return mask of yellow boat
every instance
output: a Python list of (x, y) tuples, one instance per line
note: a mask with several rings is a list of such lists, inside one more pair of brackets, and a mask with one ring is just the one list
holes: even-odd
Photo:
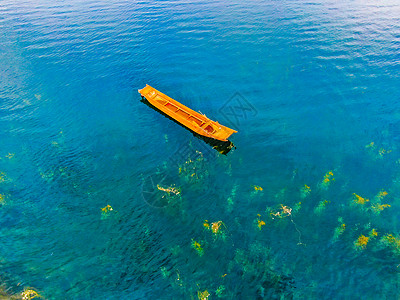
[(144, 98), (152, 105), (181, 124), (198, 134), (207, 137), (221, 141), (228, 141), (227, 138), (237, 131), (222, 125), (208, 118), (204, 115), (193, 110), (146, 84), (146, 86), (138, 91), (141, 95)]

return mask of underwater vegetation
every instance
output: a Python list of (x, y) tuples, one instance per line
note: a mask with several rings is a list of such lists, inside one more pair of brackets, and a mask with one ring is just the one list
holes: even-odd
[(108, 213), (112, 211), (113, 211), (113, 209), (110, 205), (106, 205), (103, 209), (102, 207), (101, 209), (103, 213)]
[[(9, 151), (9, 153), (4, 156), (4, 157), (9, 159), (13, 159), (15, 155), (15, 153), (10, 153)], [(1, 156), (0, 158), (1, 160)]]
[(293, 218), (293, 214), (295, 214), (299, 212), (302, 206), (302, 202), (298, 202), (296, 203), (295, 203), (293, 208), (290, 207), (286, 205), (280, 204), (278, 208), (268, 207), (266, 209), (266, 213), (269, 215), (271, 220), (275, 220), (278, 221), (284, 219), (290, 219), (290, 221), (293, 225), (298, 234), (298, 241), (297, 245), (304, 245), (301, 238), (302, 234), (298, 227)]
[(204, 167), (206, 162), (203, 153), (197, 150), (196, 151), (195, 159), (190, 157), (186, 161), (178, 165), (178, 172), (180, 176), (181, 176), (185, 183), (192, 184), (198, 183), (204, 181), (209, 175), (208, 169)]
[(250, 198), (260, 198), (264, 196), (264, 190), (261, 186), (253, 185), (252, 184), (251, 189)]
[(354, 246), (355, 246), (357, 250), (364, 249), (365, 249), (368, 243), (369, 239), (370, 238), (364, 235), (360, 235), (356, 241), (355, 240)]
[(39, 299), (43, 299), (45, 298), (34, 289), (30, 287), (29, 288), (25, 288), (22, 292), (18, 293), (10, 293), (3, 284), (0, 284), (0, 299), (3, 300), (28, 300)]
[(346, 224), (344, 222), (342, 217), (340, 217), (338, 218), (339, 226), (335, 227), (334, 231), (333, 240), (333, 241), (337, 241), (341, 235), (345, 232), (346, 228)]
[(8, 181), (8, 178), (5, 172), (1, 172), (0, 170), (0, 183), (3, 183)]
[(311, 187), (305, 184), (300, 190), (300, 194), (302, 199), (306, 198), (311, 192)]
[(263, 191), (263, 188), (259, 186), (253, 186), (255, 191)]
[(215, 293), (218, 298), (220, 298), (224, 297), (225, 291), (226, 291), (226, 287), (224, 285), (220, 285), (216, 290)]
[(174, 185), (165, 188), (158, 185), (157, 184), (157, 189), (162, 192), (161, 193), (161, 202), (165, 204), (166, 208), (170, 213), (175, 214), (183, 213), (184, 212), (182, 208), (183, 204), (183, 198), (181, 193), (182, 189), (177, 187)]
[(335, 181), (334, 175), (332, 171), (328, 171), (324, 176), (323, 180), (320, 185), (321, 185), (322, 188), (327, 189), (330, 185), (331, 183)]
[(291, 289), (293, 282), (289, 277), (281, 274), (275, 270), (276, 266), (275, 265), (276, 263), (271, 252), (271, 249), (263, 245), (259, 242), (254, 242), (247, 248), (236, 248), (233, 260), (229, 265), (228, 274), (234, 273), (237, 274), (241, 274), (241, 281), (238, 282), (239, 285), (236, 296), (240, 298), (242, 296), (247, 296), (256, 298), (259, 297), (263, 299), (268, 298), (274, 295), (280, 295), (280, 297), (289, 297), (293, 294)]
[(374, 228), (370, 230), (367, 236), (363, 234), (360, 235), (354, 243), (354, 248), (358, 251), (366, 249), (368, 244), (377, 237), (378, 237), (378, 233), (375, 228)]
[(220, 238), (223, 240), (225, 240), (227, 236), (227, 228), (225, 224), (221, 221), (216, 221), (211, 223), (210, 224), (208, 220), (205, 220), (203, 224), (204, 228), (212, 234), (214, 240)]
[(40, 294), (38, 292), (31, 288), (27, 288), (29, 289), (25, 289), (21, 294), (22, 298), (22, 300), (30, 300), (38, 298), (42, 298)]
[(161, 192), (161, 196), (162, 202), (166, 204), (169, 208), (173, 208), (178, 209), (182, 206), (182, 201), (181, 188), (177, 188), (177, 187), (173, 185), (168, 187), (163, 187), (157, 184), (157, 189)]
[(275, 217), (279, 218), (283, 218), (288, 217), (292, 215), (292, 208), (291, 208), (287, 206), (282, 205), (284, 204), (280, 204), (280, 208), (271, 211), (270, 214), (273, 220)]
[(191, 246), (196, 252), (199, 256), (203, 256), (204, 254), (204, 249), (202, 245), (203, 244), (205, 243), (203, 241), (201, 245), (199, 242), (192, 239)]
[(371, 200), (362, 197), (354, 193), (353, 192), (354, 200), (353, 198), (353, 203), (357, 204), (364, 205)]
[(385, 247), (386, 247), (390, 248), (395, 255), (400, 255), (400, 237), (398, 236), (394, 236), (393, 234), (389, 233), (387, 234), (386, 234), (380, 239), (380, 243)]
[(379, 146), (376, 145), (375, 142), (372, 142), (365, 146), (365, 147), (369, 152), (373, 158), (378, 159), (382, 159), (387, 155), (393, 152), (391, 151), (393, 150), (384, 149), (383, 147)]
[[(321, 247), (321, 252), (329, 248), (340, 248), (347, 260), (357, 260), (367, 256), (373, 263), (380, 253), (390, 254), (394, 268), (400, 263), (400, 237), (398, 232), (382, 225), (381, 219), (387, 218), (399, 204), (392, 187), (383, 186), (365, 191), (348, 179), (344, 180), (340, 167), (329, 166), (317, 172), (314, 177), (301, 178), (301, 171), (297, 170), (296, 178), (289, 179), (286, 185), (277, 185), (273, 190), (268, 183), (257, 178), (246, 178), (243, 182), (221, 179), (222, 187), (210, 185), (212, 170), (219, 164), (224, 172), (228, 169), (227, 158), (209, 157), (198, 151), (193, 151), (172, 166), (169, 160), (157, 170), (161, 179), (166, 171), (173, 170), (166, 181), (155, 181), (153, 188), (160, 205), (145, 207), (148, 219), (139, 219), (140, 224), (134, 230), (123, 235), (128, 237), (123, 244), (115, 238), (109, 240), (102, 262), (110, 263), (107, 256), (115, 249), (122, 258), (119, 262), (121, 269), (121, 286), (128, 288), (135, 282), (141, 283), (159, 278), (164, 284), (160, 287), (177, 299), (283, 299), (300, 298), (295, 277), (312, 274), (312, 267), (304, 267), (310, 258), (307, 253), (315, 250), (311, 247)], [(79, 177), (70, 167), (56, 164), (38, 171), (41, 179), (48, 183), (58, 181), (74, 186), (73, 180)], [(122, 208), (111, 197), (96, 204), (93, 218), (98, 218), (101, 211), (102, 227), (112, 224), (118, 209), (122, 214)], [(0, 208), (10, 197), (10, 192), (0, 190)], [(34, 289), (26, 289), (25, 299), (39, 298)], [(143, 261), (157, 261), (153, 266), (143, 266)], [(233, 177), (232, 167), (224, 176)], [(2, 172), (3, 183), (10, 179)], [(122, 217), (121, 223), (126, 222)]]
[(238, 184), (234, 184), (234, 185), (229, 196), (228, 196), (226, 201), (227, 205), (227, 210), (229, 213), (233, 211), (234, 207), (234, 201), (236, 197), (237, 191), (239, 186)]
[(207, 300), (210, 295), (211, 294), (207, 291), (209, 290), (203, 290), (205, 291), (200, 292), (202, 291), (198, 291), (198, 299), (201, 300)]
[(261, 227), (266, 225), (265, 221), (264, 221), (260, 219), (261, 217), (260, 213), (259, 215), (258, 213), (257, 216), (256, 222), (257, 226), (259, 229), (260, 230), (263, 228)]
[(327, 205), (331, 202), (327, 200), (321, 200), (318, 204), (314, 209), (314, 213), (317, 215), (321, 215), (326, 209)]
[[(384, 210), (391, 207), (391, 205), (386, 203), (382, 204), (382, 200), (388, 195), (388, 192), (382, 190), (373, 198), (373, 202), (368, 199), (354, 193), (353, 192), (353, 196), (352, 205), (360, 206), (359, 207), (366, 211), (370, 211), (377, 215), (381, 213)], [(369, 206), (366, 204), (370, 204)]]
[(113, 209), (110, 204), (106, 205), (105, 207), (101, 208), (101, 219), (103, 220), (109, 218), (114, 210)]
[(169, 194), (172, 193), (176, 195), (179, 195), (180, 194), (180, 190), (174, 187), (170, 187), (164, 188), (157, 184), (157, 186), (158, 190), (166, 192)]
[(385, 199), (389, 192), (382, 190), (374, 197), (374, 200), (369, 209), (374, 213), (376, 214), (380, 214), (384, 209), (389, 208), (392, 206), (389, 204), (383, 204), (381, 203), (383, 199)]

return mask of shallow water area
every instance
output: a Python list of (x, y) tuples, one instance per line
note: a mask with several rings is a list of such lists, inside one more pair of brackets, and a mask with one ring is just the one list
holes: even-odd
[[(397, 297), (400, 268), (400, 160), (399, 145), (400, 123), (399, 55), (400, 37), (400, 4), (395, 1), (259, 1), (239, 2), (203, 1), (192, 3), (185, 1), (63, 1), (5, 1), (0, 4), (0, 236), (0, 281), (16, 294), (31, 286), (46, 299), (262, 299), (393, 299)], [(188, 106), (238, 131), (231, 138), (236, 147), (227, 155), (222, 155), (184, 129), (142, 103), (137, 90), (144, 87), (146, 83)]]

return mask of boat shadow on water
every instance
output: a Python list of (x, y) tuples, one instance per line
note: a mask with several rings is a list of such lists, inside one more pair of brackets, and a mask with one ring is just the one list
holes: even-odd
[(232, 148), (236, 148), (232, 142), (228, 140), (226, 141), (222, 141), (207, 137), (201, 135), (195, 132), (182, 124), (173, 118), (166, 114), (156, 107), (149, 102), (146, 98), (142, 97), (140, 101), (149, 107), (153, 109), (169, 119), (173, 121), (180, 126), (185, 129), (192, 133), (197, 138), (202, 140), (214, 149), (220, 153), (225, 155), (230, 152)]

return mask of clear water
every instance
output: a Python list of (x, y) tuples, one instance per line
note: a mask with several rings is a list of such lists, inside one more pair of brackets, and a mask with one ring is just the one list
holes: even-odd
[[(400, 3), (396, 1), (195, 1), (15, 1), (1, 0), (0, 5), (0, 208), (0, 273), (2, 279), (15, 293), (32, 286), (48, 299), (197, 299), (207, 289), (210, 299), (393, 299), (399, 296), (400, 253), (395, 241), (388, 242), (387, 234), (399, 237), (400, 175), (399, 135), (400, 131)], [(137, 90), (147, 83), (189, 106), (239, 131), (231, 137), (237, 148), (226, 156), (220, 155), (190, 133), (141, 103)], [(151, 188), (158, 183), (163, 188), (174, 186), (182, 191), (178, 196)], [(365, 248), (355, 245), (361, 235), (369, 238)], [(368, 199), (364, 204), (356, 203), (354, 193)], [(202, 224), (206, 221), (215, 225), (216, 235)], [(102, 212), (108, 204), (113, 211)], [(281, 204), (292, 211), (284, 213)], [(380, 210), (378, 204), (391, 205)]]

